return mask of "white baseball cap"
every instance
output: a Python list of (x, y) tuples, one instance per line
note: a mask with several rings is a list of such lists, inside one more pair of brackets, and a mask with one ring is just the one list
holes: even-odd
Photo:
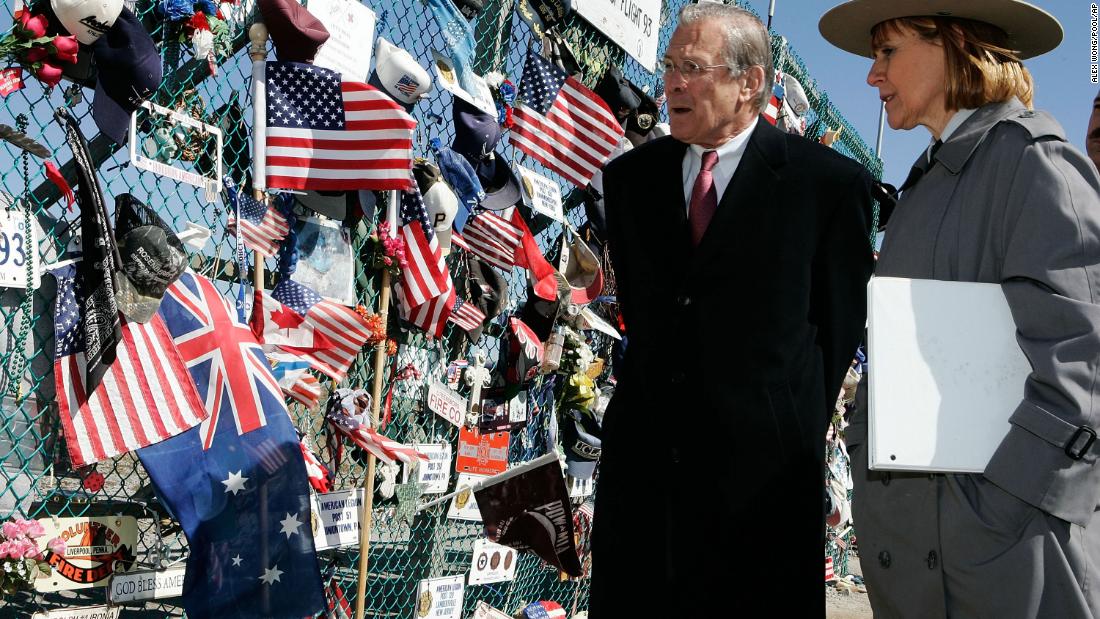
[(438, 167), (427, 161), (415, 163), (413, 173), (422, 195), (429, 219), (432, 223), (436, 236), (437, 241), (444, 254), (449, 254), (452, 226), (459, 207), (459, 200), (457, 196), (445, 181)]
[(378, 37), (375, 52), (375, 68), (368, 81), (370, 85), (380, 88), (408, 110), (412, 108), (422, 95), (432, 90), (432, 80), (426, 69), (420, 66), (414, 57), (404, 49), (395, 46), (382, 37)]
[(76, 37), (79, 42), (90, 45), (102, 36), (115, 22), (123, 7), (123, 0), (50, 0), (51, 7), (58, 19), (68, 32)]

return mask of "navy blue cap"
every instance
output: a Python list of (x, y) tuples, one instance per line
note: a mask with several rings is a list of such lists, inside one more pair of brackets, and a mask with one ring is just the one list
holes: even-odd
[(519, 182), (507, 160), (498, 152), (483, 158), (475, 168), (486, 195), (480, 206), (489, 210), (503, 210), (520, 202), (522, 197)]
[(97, 80), (92, 111), (93, 118), (102, 133), (120, 145), (126, 142), (131, 114), (159, 88), (163, 76), (161, 59), (154, 43), (140, 22), (129, 9), (123, 8), (113, 26), (91, 46), (97, 69)]
[(561, 430), (568, 474), (577, 479), (591, 479), (602, 451), (601, 427), (599, 423), (590, 415), (577, 411), (569, 411), (563, 418)]
[(467, 158), (475, 166), (483, 156), (494, 151), (502, 136), (502, 130), (495, 115), (489, 114), (472, 104), (458, 97), (454, 97), (453, 114), (455, 133), (452, 149)]

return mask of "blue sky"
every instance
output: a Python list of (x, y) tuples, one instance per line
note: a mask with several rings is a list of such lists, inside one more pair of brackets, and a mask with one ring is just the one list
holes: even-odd
[[(823, 13), (840, 2), (817, 0), (775, 0), (776, 5), (772, 28), (788, 39), (811, 73), (839, 109), (873, 148), (878, 129), (879, 103), (877, 92), (864, 82), (871, 60), (838, 50), (825, 41), (817, 29), (818, 20)], [(1062, 125), (1070, 142), (1083, 151), (1085, 134), (1092, 103), (1100, 85), (1090, 83), (1090, 2), (1085, 0), (1041, 0), (1032, 2), (1054, 15), (1061, 23), (1065, 32), (1064, 40), (1056, 50), (1025, 62), (1036, 82), (1035, 106), (1054, 115)], [(896, 184), (902, 181), (919, 152), (928, 145), (929, 133), (921, 127), (908, 131), (892, 131), (887, 124), (883, 140), (884, 180)], [(766, 22), (769, 0), (747, 0), (749, 4)]]

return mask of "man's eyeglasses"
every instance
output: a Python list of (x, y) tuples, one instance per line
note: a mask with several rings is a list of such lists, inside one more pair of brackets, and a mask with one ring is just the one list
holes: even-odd
[(674, 73), (678, 72), (685, 80), (692, 80), (713, 69), (730, 66), (725, 64), (705, 65), (701, 65), (691, 60), (684, 60), (677, 64), (671, 60), (666, 58), (662, 62), (661, 66), (662, 78), (667, 79)]

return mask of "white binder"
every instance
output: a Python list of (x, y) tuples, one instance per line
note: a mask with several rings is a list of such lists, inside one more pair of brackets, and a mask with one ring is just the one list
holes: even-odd
[(876, 277), (870, 281), (868, 293), (868, 355), (870, 367), (868, 450), (870, 468), (878, 470), (981, 473), (1008, 430), (1008, 419), (1022, 399), (1025, 380), (1032, 369), (1015, 339), (1016, 329), (1000, 284)]

